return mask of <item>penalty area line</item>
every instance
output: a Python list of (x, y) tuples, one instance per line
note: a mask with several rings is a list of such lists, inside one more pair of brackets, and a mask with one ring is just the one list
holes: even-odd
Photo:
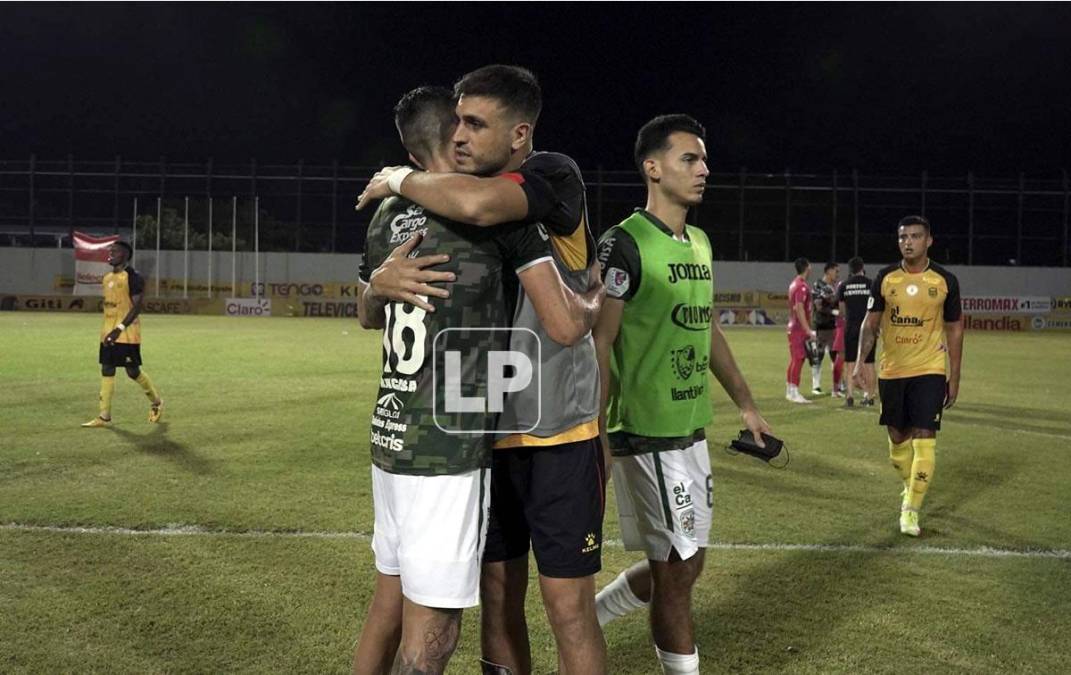
[[(718, 551), (847, 553), (909, 555), (936, 555), (993, 558), (1071, 559), (1071, 550), (1053, 549), (1008, 549), (985, 546), (974, 548), (949, 548), (924, 545), (915, 545), (902, 547), (846, 544), (726, 543), (712, 542), (707, 548)], [(282, 539), (315, 539), (371, 541), (371, 533), (349, 531), (238, 530), (210, 529), (195, 525), (170, 525), (164, 528), (140, 529), (105, 526), (60, 526), (7, 523), (0, 525), (0, 531), (86, 535), (153, 536), (185, 536)], [(609, 539), (603, 542), (605, 546), (619, 549), (624, 547), (620, 540)]]

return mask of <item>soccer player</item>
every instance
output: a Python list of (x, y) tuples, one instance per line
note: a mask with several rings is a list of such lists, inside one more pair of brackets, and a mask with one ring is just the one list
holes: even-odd
[(817, 350), (812, 369), (812, 394), (821, 396), (821, 370), (825, 355), (828, 350), (833, 370), (833, 386), (832, 393), (833, 397), (842, 396), (839, 391), (841, 375), (838, 365), (838, 353), (836, 349), (836, 340), (837, 320), (839, 312), (836, 300), (836, 287), (839, 276), (839, 264), (830, 262), (825, 265), (822, 277), (816, 281), (813, 287), (814, 326), (816, 333)]
[(929, 221), (921, 216), (907, 216), (898, 223), (898, 240), (902, 259), (900, 263), (883, 268), (874, 279), (868, 302), (868, 313), (862, 325), (859, 349), (853, 375), (860, 384), (864, 357), (872, 349), (879, 334), (882, 342), (880, 359), (879, 388), (881, 403), (880, 423), (888, 428), (890, 458), (903, 483), (899, 531), (910, 536), (920, 535), (919, 513), (935, 470), (936, 433), (940, 428), (942, 410), (951, 408), (958, 397), (963, 339), (959, 283), (955, 276), (927, 258), (933, 240)]
[(111, 405), (114, 392), (116, 369), (122, 367), (130, 378), (139, 384), (151, 404), (148, 419), (152, 424), (158, 422), (162, 415), (163, 401), (148, 375), (140, 369), (142, 363), (140, 349), (141, 340), (139, 316), (141, 312), (144, 289), (144, 281), (130, 263), (133, 253), (132, 247), (126, 241), (117, 241), (109, 247), (108, 263), (114, 268), (102, 278), (104, 312), (99, 355), (102, 378), (99, 400), (99, 416), (80, 426), (89, 428), (104, 427), (111, 425)]
[[(859, 352), (858, 348), (861, 328), (871, 290), (871, 280), (866, 276), (863, 259), (857, 256), (848, 261), (850, 275), (838, 288), (837, 299), (841, 316), (845, 321), (844, 355), (849, 373), (853, 372)], [(860, 404), (864, 406), (874, 405), (876, 382), (874, 367), (875, 350), (873, 347), (863, 358), (861, 374), (863, 396)], [(844, 405), (849, 408), (854, 406), (854, 377), (847, 377), (847, 397)]]
[[(477, 604), (481, 559), (486, 537), (488, 503), (492, 489), (488, 470), (493, 436), (482, 433), (457, 434), (441, 427), (442, 412), (433, 410), (436, 382), (431, 357), (435, 337), (447, 328), (467, 339), (461, 354), (460, 373), (475, 373), (477, 387), (487, 388), (485, 353), (507, 350), (507, 332), (488, 329), (509, 327), (515, 295), (505, 274), (514, 269), (535, 319), (564, 344), (573, 344), (588, 334), (601, 301), (602, 287), (597, 275), (581, 294), (563, 285), (548, 243), (537, 226), (521, 223), (486, 229), (457, 223), (403, 198), (391, 198), (382, 203), (370, 225), (361, 272), (358, 307), (362, 326), (384, 328), (384, 372), (372, 422), (373, 478), (376, 523), (373, 544), (378, 572), (376, 590), (354, 659), (355, 673), (389, 672), (396, 648), (401, 666), (441, 673), (458, 640), (461, 608)], [(396, 109), (396, 124), (414, 163), (434, 173), (455, 169), (451, 139), (455, 128), (454, 97), (446, 88), (421, 88), (403, 97)], [(495, 415), (480, 412), (465, 427), (484, 430), (495, 429)], [(450, 291), (433, 284), (450, 281)], [(421, 257), (419, 247), (435, 253)]]
[(811, 328), (810, 324), (813, 302), (811, 290), (807, 282), (810, 271), (810, 263), (806, 258), (800, 257), (793, 262), (796, 274), (788, 289), (788, 300), (789, 318), (787, 328), (790, 358), (786, 374), (786, 400), (796, 403), (805, 404), (812, 403), (799, 392), (800, 378), (803, 364), (808, 358), (806, 342), (816, 338), (816, 333)]
[(634, 155), (648, 190), (646, 206), (604, 234), (598, 251), (608, 295), (594, 330), (600, 368), (603, 414), (600, 419), (614, 458), (612, 470), (625, 549), (645, 552), (647, 560), (632, 566), (599, 592), (596, 601), (601, 625), (650, 602), (650, 622), (658, 660), (664, 673), (685, 674), (700, 672), (691, 611), (691, 591), (702, 570), (711, 526), (713, 486), (705, 429), (712, 419), (707, 370), (712, 372), (740, 410), (742, 421), (758, 438), (770, 428), (759, 413), (713, 312), (712, 248), (703, 230), (685, 223), (689, 208), (701, 204), (708, 174), (703, 127), (690, 116), (677, 114), (656, 117), (639, 130)]
[[(530, 293), (521, 293), (512, 325), (539, 335), (542, 387), (509, 395), (498, 429), (528, 431), (506, 435), (495, 443), (491, 517), (481, 581), (481, 641), (484, 659), (521, 675), (531, 671), (531, 659), (524, 605), (528, 582), (528, 551), (533, 551), (539, 573), (539, 585), (558, 650), (561, 673), (596, 673), (605, 671), (605, 644), (594, 609), (594, 574), (600, 570), (605, 467), (598, 426), (598, 367), (590, 334), (574, 345), (565, 343), (532, 312)], [(376, 174), (357, 204), (395, 193), (453, 220), (490, 228), (515, 221), (539, 223), (549, 238), (553, 260), (562, 278), (575, 292), (586, 288), (596, 276), (594, 240), (588, 228), (584, 183), (577, 165), (567, 156), (551, 152), (533, 152), (533, 135), (542, 104), (540, 87), (532, 72), (515, 66), (489, 65), (464, 75), (455, 85), (458, 125), (453, 138), (457, 174), (415, 172), (405, 167), (389, 167)]]

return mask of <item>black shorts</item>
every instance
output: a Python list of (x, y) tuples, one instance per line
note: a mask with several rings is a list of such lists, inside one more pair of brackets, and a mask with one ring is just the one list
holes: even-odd
[[(854, 362), (858, 359), (859, 341), (861, 334), (859, 331), (851, 331), (845, 333), (845, 362)], [(864, 360), (865, 363), (870, 364), (874, 363), (875, 359), (876, 344), (870, 351)]]
[(600, 441), (597, 437), (588, 440), (546, 447), (521, 447), (493, 451), (491, 501), (484, 562), (500, 562), (526, 556), (531, 545), (540, 575), (556, 578), (576, 578), (592, 575), (601, 570), (602, 525), (605, 503), (605, 469)]
[(881, 402), (880, 424), (903, 430), (913, 428), (926, 429), (936, 431), (940, 429), (940, 424), (946, 393), (946, 380), (944, 375), (932, 374), (913, 377), (890, 379), (879, 379), (879, 390)]
[(101, 342), (99, 352), (99, 362), (102, 366), (119, 368), (132, 367), (140, 367), (142, 363), (140, 351), (140, 344), (113, 343), (110, 347)]

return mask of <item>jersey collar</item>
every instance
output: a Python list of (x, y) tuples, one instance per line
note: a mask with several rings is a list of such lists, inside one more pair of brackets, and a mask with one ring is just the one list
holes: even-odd
[[(678, 241), (673, 231), (662, 221), (658, 217), (642, 208), (638, 207), (633, 211), (640, 214), (650, 222), (658, 229), (670, 237)], [(684, 237), (684, 241), (690, 241), (686, 228), (682, 233)]]
[(919, 272), (912, 272), (907, 270), (903, 258), (900, 262), (898, 267), (907, 274), (922, 274), (929, 270), (931, 266), (932, 262), (928, 257), (927, 259), (927, 264), (924, 269)]

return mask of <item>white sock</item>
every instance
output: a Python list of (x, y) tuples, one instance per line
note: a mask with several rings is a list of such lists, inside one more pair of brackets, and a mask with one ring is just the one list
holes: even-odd
[(656, 653), (659, 661), (662, 667), (662, 672), (666, 675), (699, 675), (699, 657), (697, 648), (690, 654), (680, 654), (663, 651), (656, 646)]
[(645, 607), (648, 604), (637, 597), (628, 584), (625, 572), (621, 572), (616, 578), (596, 594), (596, 606), (597, 616), (600, 626), (604, 626), (615, 619), (620, 618), (635, 610)]
[(820, 388), (821, 378), (821, 364), (816, 365), (812, 366), (812, 388), (816, 389)]

